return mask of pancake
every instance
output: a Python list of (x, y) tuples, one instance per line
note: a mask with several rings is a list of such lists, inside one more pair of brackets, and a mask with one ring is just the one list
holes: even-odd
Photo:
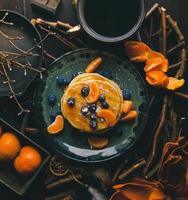
[[(115, 120), (117, 121), (113, 124), (115, 125), (118, 121), (120, 117), (121, 113), (121, 107), (123, 100), (122, 93), (118, 85), (114, 82), (106, 78), (95, 73), (92, 73), (88, 74), (83, 74), (79, 75), (72, 80), (64, 94), (61, 101), (61, 109), (64, 117), (69, 121), (72, 126), (82, 131), (83, 132), (96, 133), (100, 133), (105, 131), (109, 129), (109, 125), (104, 119), (100, 118), (97, 119), (97, 126), (95, 129), (91, 128), (90, 123), (90, 117), (88, 116), (84, 116), (81, 112), (82, 106), (85, 105), (89, 105), (87, 102), (86, 98), (84, 98), (81, 94), (81, 89), (85, 86), (95, 83), (99, 88), (100, 94), (106, 95), (105, 96), (107, 103), (108, 101), (109, 106), (108, 110), (110, 110), (115, 116)], [(72, 97), (75, 99), (75, 103), (74, 107), (70, 107), (67, 102), (70, 97)], [(101, 103), (99, 101), (95, 102), (97, 106), (97, 112), (102, 109)]]

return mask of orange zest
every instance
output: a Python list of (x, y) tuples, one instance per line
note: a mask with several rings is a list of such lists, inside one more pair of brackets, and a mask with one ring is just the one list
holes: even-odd
[(98, 117), (104, 118), (107, 123), (110, 127), (114, 126), (116, 123), (116, 117), (114, 113), (110, 110), (104, 109), (102, 109), (98, 111), (97, 114)]
[(167, 85), (169, 81), (168, 77), (164, 72), (160, 71), (151, 71), (147, 73), (146, 74), (146, 81), (151, 85), (157, 87), (161, 87), (166, 88)]
[(89, 95), (86, 97), (86, 101), (89, 103), (93, 103), (97, 101), (99, 97), (100, 93), (99, 87), (97, 83), (93, 82), (89, 83), (88, 85), (90, 89)]
[(164, 72), (167, 72), (169, 68), (169, 64), (168, 61), (163, 54), (160, 53), (155, 51), (151, 51), (149, 54), (148, 60), (152, 59), (154, 63), (156, 58), (160, 58), (162, 61), (162, 63), (160, 65), (160, 70)]
[(138, 112), (134, 110), (130, 111), (126, 114), (126, 115), (121, 118), (121, 121), (129, 121), (134, 119), (138, 116)]
[(151, 85), (155, 87), (159, 87), (164, 88), (170, 90), (175, 90), (183, 86), (185, 82), (185, 80), (183, 79), (179, 80), (175, 78), (171, 77), (169, 77), (164, 73), (168, 72), (169, 68), (169, 64), (168, 59), (166, 59), (164, 55), (158, 52), (151, 50), (147, 45), (142, 42), (132, 41), (130, 41), (125, 43), (125, 49), (128, 56), (131, 61), (136, 62), (146, 62), (144, 69), (146, 73), (146, 81)]
[(101, 149), (107, 146), (109, 142), (109, 140), (107, 138), (103, 137), (92, 137), (88, 138), (88, 141), (91, 146), (92, 147), (96, 149)]
[(125, 100), (127, 101), (124, 101), (121, 108), (122, 112), (122, 113), (126, 114), (127, 113), (131, 110), (132, 110), (134, 106), (133, 107), (133, 102), (129, 100)]
[(98, 57), (96, 58), (88, 64), (87, 68), (85, 70), (86, 73), (90, 73), (97, 69), (102, 62), (102, 58), (100, 57)]
[(47, 130), (49, 134), (56, 134), (63, 130), (64, 128), (64, 120), (63, 116), (59, 115), (57, 115), (54, 122), (50, 125), (48, 126)]
[(166, 85), (167, 89), (171, 90), (175, 90), (183, 86), (185, 82), (185, 80), (184, 79), (180, 79), (180, 80), (173, 77), (169, 77), (168, 80), (169, 80), (167, 86)]
[(148, 58), (149, 54), (151, 50), (146, 44), (142, 42), (133, 41), (129, 41), (125, 43), (125, 50), (127, 55), (131, 61), (136, 62), (145, 62)]

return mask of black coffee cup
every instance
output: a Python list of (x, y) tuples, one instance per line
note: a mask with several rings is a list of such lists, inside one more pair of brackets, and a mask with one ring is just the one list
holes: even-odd
[(115, 42), (119, 42), (125, 40), (129, 38), (137, 32), (143, 21), (145, 14), (145, 7), (144, 0), (78, 0), (77, 5), (78, 18), (82, 27), (85, 31), (89, 35), (97, 40), (110, 43)]

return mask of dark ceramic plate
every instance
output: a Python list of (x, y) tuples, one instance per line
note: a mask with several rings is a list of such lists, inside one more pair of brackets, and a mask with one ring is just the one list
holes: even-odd
[[(102, 51), (88, 50), (84, 49), (82, 50), (78, 50), (65, 54), (53, 63), (48, 73), (42, 82), (36, 93), (34, 102), (35, 102), (37, 121), (43, 132), (43, 135), (49, 145), (61, 154), (66, 156), (72, 159), (84, 162), (98, 162), (111, 159), (122, 154), (131, 147), (142, 133), (144, 128), (147, 116), (147, 91), (144, 82), (136, 68), (131, 63), (126, 60), (123, 60), (111, 54)], [(89, 62), (97, 56), (101, 56), (103, 59), (103, 64), (98, 68), (96, 72), (101, 73), (115, 81), (119, 85), (121, 89), (130, 91), (136, 109), (139, 113), (138, 118), (134, 121), (123, 123), (120, 122), (112, 129), (104, 134), (109, 138), (109, 143), (108, 147), (101, 150), (92, 150), (89, 145), (87, 140), (88, 138), (88, 134), (81, 133), (73, 128), (66, 120), (65, 127), (62, 133), (52, 136), (49, 135), (46, 131), (47, 126), (52, 122), (54, 114), (58, 114), (60, 111), (60, 100), (63, 94), (63, 88), (58, 87), (56, 81), (56, 76), (63, 76), (66, 80), (70, 80), (73, 74), (83, 71)], [(48, 97), (52, 94), (57, 96), (57, 102), (54, 106), (50, 106), (48, 102)]]
[[(30, 49), (38, 43), (41, 39), (40, 35), (35, 27), (31, 24), (29, 20), (24, 17), (24, 16), (12, 11), (4, 10), (0, 10), (0, 19), (2, 19), (5, 15), (7, 12), (7, 15), (5, 19), (6, 22), (13, 23), (13, 25), (9, 25), (1, 23), (0, 24), (0, 31), (7, 35), (8, 36), (13, 38), (18, 37), (24, 37), (20, 40), (14, 40), (13, 43), (19, 48), (25, 51), (29, 50)], [(12, 83), (12, 87), (15, 92), (17, 94), (25, 92), (25, 91), (31, 82), (35, 77), (36, 76), (36, 72), (29, 69), (27, 71), (27, 75), (24, 75), (24, 71), (22, 67), (16, 68), (18, 67), (12, 67), (12, 71), (7, 70), (9, 77), (13, 80), (15, 80), (15, 83)], [(36, 56), (27, 56), (24, 58), (18, 58), (14, 60), (22, 64), (26, 64), (28, 62), (29, 62), (33, 68), (37, 69), (40, 67), (42, 60), (42, 48), (36, 47), (31, 52)], [(12, 52), (17, 53), (21, 53), (21, 51), (16, 48), (12, 45), (10, 43), (1, 33), (0, 35), (0, 51)], [(9, 96), (10, 94), (10, 90), (8, 86), (8, 84), (2, 84), (5, 80), (4, 76), (0, 76), (0, 96)], [(1, 64), (0, 66), (0, 70), (3, 71)], [(11, 58), (16, 56), (12, 55)]]
[(20, 141), (22, 146), (24, 146), (28, 145), (33, 147), (37, 149), (40, 153), (42, 157), (42, 162), (40, 166), (32, 175), (26, 176), (22, 176), (18, 174), (15, 170), (13, 166), (13, 163), (0, 163), (0, 184), (7, 187), (12, 190), (16, 193), (20, 195), (24, 195), (25, 193), (36, 178), (45, 165), (49, 159), (49, 153), (44, 149), (30, 139), (26, 136), (21, 133), (9, 124), (4, 120), (0, 118), (0, 125), (5, 133), (9, 131), (13, 133), (18, 137)]

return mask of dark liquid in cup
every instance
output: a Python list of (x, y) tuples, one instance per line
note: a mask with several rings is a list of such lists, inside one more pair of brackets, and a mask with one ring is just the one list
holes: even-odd
[(90, 28), (92, 29), (97, 33), (103, 36), (112, 37), (117, 37), (123, 35), (131, 30), (137, 22), (139, 18), (141, 5), (139, 0), (135, 1), (131, 0), (87, 0), (85, 3), (84, 12), (86, 21)]

